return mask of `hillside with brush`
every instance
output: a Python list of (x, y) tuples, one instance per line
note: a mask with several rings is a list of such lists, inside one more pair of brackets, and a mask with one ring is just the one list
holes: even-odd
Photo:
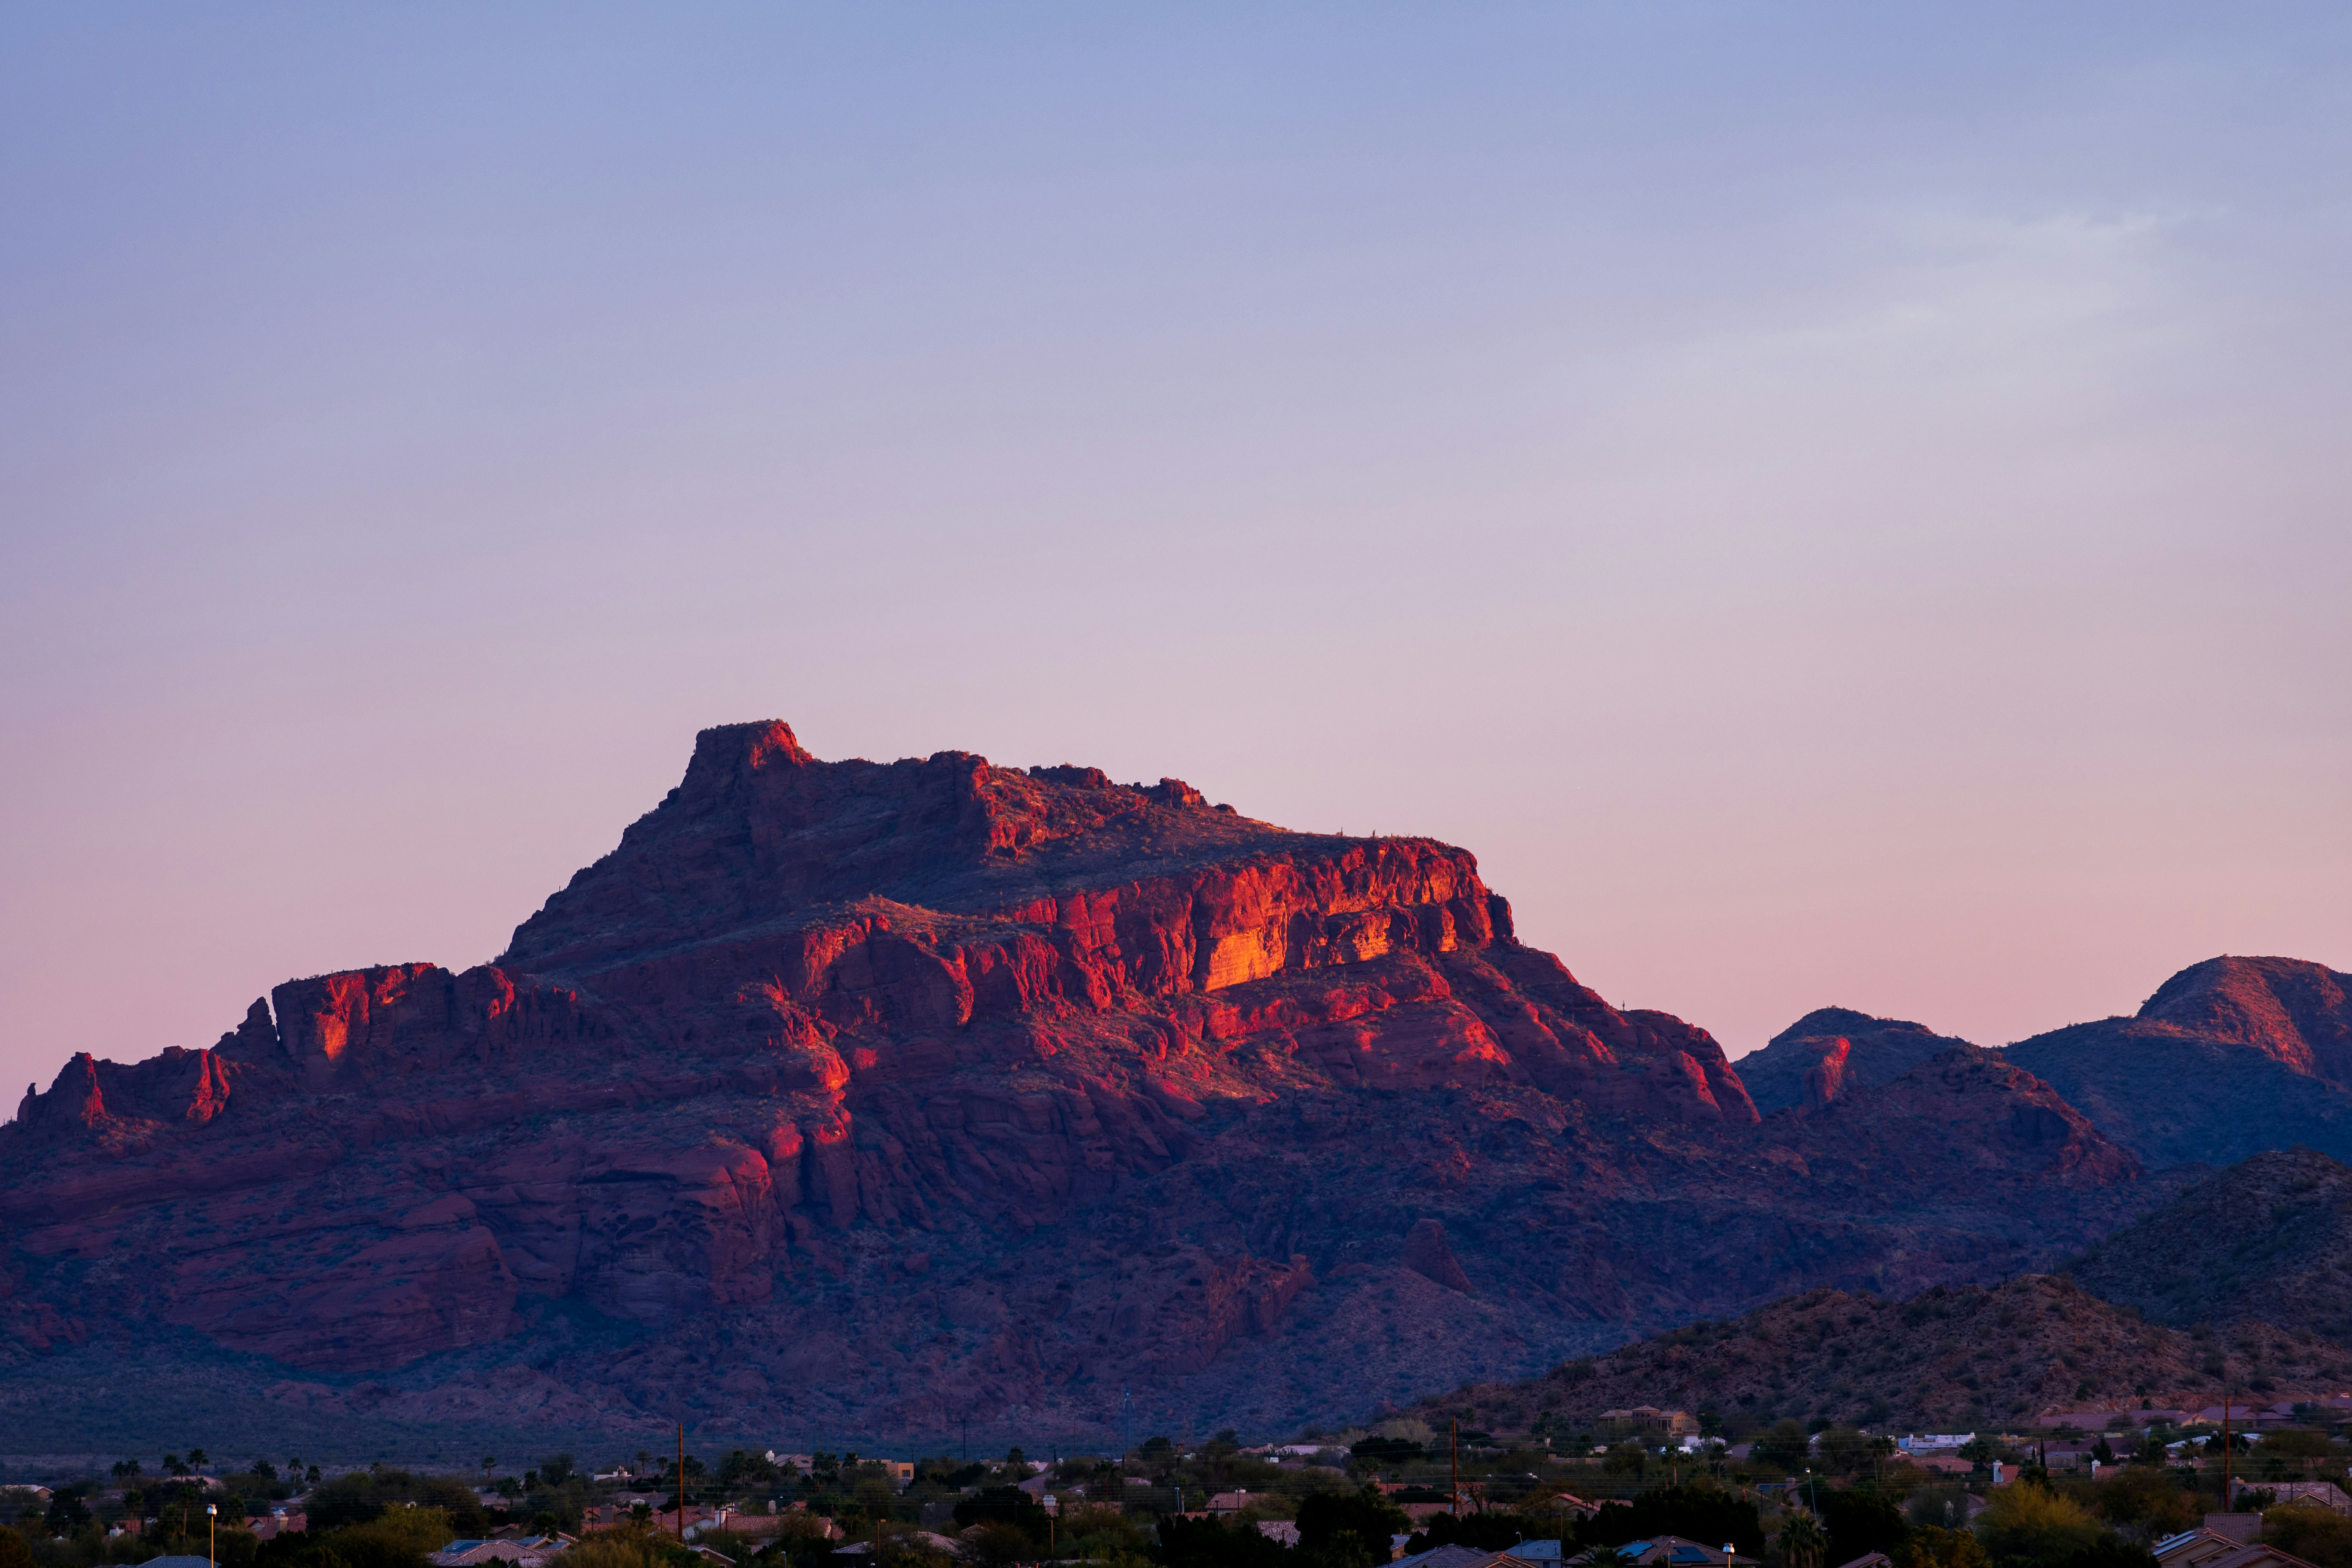
[(1700, 1323), (1558, 1367), (1538, 1379), (1474, 1384), (1422, 1402), (1412, 1413), (1433, 1424), (1458, 1418), (1496, 1433), (1592, 1429), (1604, 1411), (1647, 1405), (1719, 1414), (1736, 1430), (1793, 1415), (1937, 1431), (2019, 1424), (2049, 1408), (2202, 1406), (2221, 1400), (2226, 1384), (2285, 1399), (2352, 1379), (2352, 1354), (2252, 1321), (2202, 1338), (2143, 1321), (2061, 1276), (2023, 1276), (1994, 1287), (1936, 1287), (1903, 1302), (1826, 1289), (1794, 1297), (1727, 1321)]
[(2175, 1328), (2232, 1323), (2253, 1318), (2342, 1340), (2352, 1337), (2352, 1169), (2312, 1150), (2301, 1148), (2256, 1155), (2182, 1192), (2169, 1203), (2093, 1247), (2070, 1268), (2081, 1284), (2105, 1299)]

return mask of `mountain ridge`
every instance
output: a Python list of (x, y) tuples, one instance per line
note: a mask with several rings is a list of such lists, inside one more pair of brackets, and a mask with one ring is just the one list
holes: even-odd
[(241, 1356), (284, 1408), (457, 1428), (536, 1398), (616, 1432), (691, 1422), (941, 1435), (974, 1413), (1022, 1412), (1100, 1439), (1129, 1388), (1185, 1420), (1269, 1426), (1549, 1362), (1815, 1286), (1899, 1291), (2001, 1278), (2079, 1249), (2173, 1192), (2046, 1084), (2002, 1056), (1954, 1046), (1885, 1083), (1854, 1082), (1810, 1116), (1763, 1119), (1712, 1037), (1666, 1012), (1612, 1008), (1551, 955), (1524, 945), (1469, 852), (1426, 838), (1298, 835), (1212, 804), (1177, 779), (1126, 786), (1081, 766), (1010, 770), (961, 752), (886, 763), (817, 761), (780, 721), (703, 731), (678, 786), (523, 921), (499, 961), (459, 972), (412, 962), (287, 981), (211, 1047), (121, 1065), (78, 1055), (0, 1136), (8, 1290), (0, 1300), (0, 1358), (69, 1426), (73, 1385), (36, 1370), (151, 1363), (185, 1332)]

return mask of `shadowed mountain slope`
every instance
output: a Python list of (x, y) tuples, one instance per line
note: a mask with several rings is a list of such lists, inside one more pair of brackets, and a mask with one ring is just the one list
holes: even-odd
[(2314, 1151), (2296, 1149), (2260, 1154), (2190, 1186), (2168, 1204), (2100, 1243), (2069, 1267), (2075, 1279), (2100, 1296), (2176, 1328), (2263, 1320), (2290, 1330), (2308, 1330), (2341, 1342), (2352, 1339), (2352, 1170)]

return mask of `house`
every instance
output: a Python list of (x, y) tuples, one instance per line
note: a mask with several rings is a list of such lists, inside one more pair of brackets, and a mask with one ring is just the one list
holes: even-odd
[(1571, 1514), (1580, 1519), (1589, 1519), (1599, 1513), (1599, 1506), (1569, 1493), (1560, 1492), (1533, 1506), (1531, 1511), (1542, 1511)]
[(1506, 1554), (1517, 1562), (1557, 1565), (1562, 1562), (1563, 1541), (1555, 1540), (1524, 1540), (1504, 1550)]
[(1839, 1568), (1893, 1568), (1892, 1560), (1884, 1552), (1873, 1552), (1842, 1564)]
[(164, 1555), (147, 1560), (137, 1568), (215, 1568), (209, 1558), (196, 1555)]
[(1222, 1516), (1238, 1512), (1248, 1507), (1252, 1497), (1244, 1489), (1229, 1492), (1215, 1494), (1209, 1498), (1205, 1510), (1211, 1516)]
[(1758, 1559), (1737, 1554), (1728, 1546), (1712, 1547), (1677, 1536), (1662, 1534), (1620, 1546), (1615, 1550), (1616, 1562), (1622, 1565), (1639, 1565), (1643, 1568), (1758, 1568)]
[(307, 1514), (303, 1512), (290, 1512), (285, 1509), (272, 1509), (267, 1517), (248, 1518), (246, 1527), (260, 1541), (266, 1542), (285, 1534), (301, 1533), (307, 1531)]
[(2203, 1517), (2203, 1529), (2242, 1544), (2252, 1542), (2260, 1536), (2263, 1519), (2258, 1511), (2208, 1512)]
[(1486, 1551), (1455, 1544), (1440, 1545), (1422, 1552), (1396, 1559), (1394, 1568), (1524, 1568), (1524, 1563), (1505, 1552)]
[(2272, 1546), (2258, 1542), (2239, 1542), (2210, 1530), (2200, 1529), (2183, 1532), (2158, 1542), (2154, 1551), (2162, 1568), (2312, 1568), (2312, 1564)]
[(2258, 1489), (2242, 1480), (2237, 1480), (2231, 1500), (2236, 1504), (2246, 1492), (2259, 1489), (2274, 1493), (2277, 1504), (2297, 1503), (2322, 1507), (2339, 1514), (2352, 1515), (2352, 1496), (2331, 1481), (2287, 1481), (2266, 1483)]
[(1687, 1411), (1644, 1405), (1604, 1411), (1598, 1419), (1602, 1429), (1628, 1432), (1661, 1431), (1672, 1436), (1697, 1435), (1700, 1424)]
[(516, 1568), (538, 1568), (563, 1552), (567, 1542), (559, 1536), (532, 1536), (518, 1539), (464, 1540), (453, 1542), (425, 1559), (436, 1568), (476, 1568), (491, 1563), (511, 1564)]

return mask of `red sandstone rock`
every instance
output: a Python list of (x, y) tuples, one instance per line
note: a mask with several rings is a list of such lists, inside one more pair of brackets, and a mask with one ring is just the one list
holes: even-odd
[[(781, 723), (705, 731), (681, 785), (521, 926), (498, 963), (459, 973), (415, 963), (288, 982), (209, 1052), (172, 1051), (130, 1068), (79, 1057), (0, 1139), (0, 1210), (31, 1301), (131, 1336), (172, 1322), (300, 1368), (414, 1371), (362, 1401), (369, 1409), (457, 1412), (500, 1354), (558, 1368), (614, 1430), (677, 1398), (765, 1424), (823, 1416), (835, 1431), (944, 1430), (967, 1412), (1018, 1405), (1093, 1420), (1113, 1387), (1138, 1385), (1223, 1422), (1398, 1398), (1814, 1285), (1983, 1276), (2071, 1244), (2140, 1202), (2136, 1168), (2029, 1076), (1969, 1058), (1895, 1085), (1842, 1087), (1801, 1126), (1767, 1126), (1713, 1038), (1668, 1014), (1612, 1009), (1549, 955), (1523, 945), (1468, 852), (1424, 839), (1299, 835), (1238, 816), (1177, 781), (1119, 786), (1091, 768), (1002, 769), (962, 752), (887, 764), (816, 762)], [(560, 1300), (662, 1333), (580, 1341)], [(733, 1384), (698, 1373), (723, 1340)], [(206, 1205), (200, 1231), (174, 1217), (194, 1194)], [(23, 1346), (59, 1339), (26, 1316)]]

